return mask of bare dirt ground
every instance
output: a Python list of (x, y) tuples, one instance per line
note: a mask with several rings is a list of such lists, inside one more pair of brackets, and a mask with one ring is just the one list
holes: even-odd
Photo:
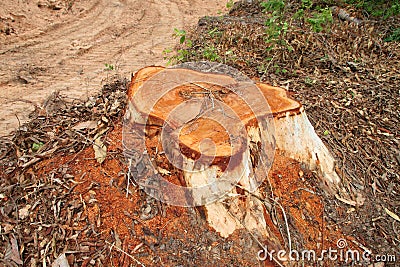
[[(182, 0), (152, 1), (124, 0), (109, 1), (105, 0), (63, 0), (59, 1), (47, 0), (34, 1), (18, 0), (3, 0), (0, 9), (0, 104), (2, 108), (0, 112), (0, 135), (4, 135), (17, 128), (19, 124), (27, 121), (30, 112), (53, 92), (57, 91), (71, 99), (84, 98), (96, 92), (109, 77), (117, 74), (128, 77), (139, 68), (147, 65), (164, 64), (162, 51), (166, 48), (174, 45), (175, 41), (172, 35), (174, 27), (180, 29), (195, 23), (201, 16), (216, 14), (225, 7), (226, 1), (198, 0), (194, 1)], [(109, 69), (104, 65), (109, 64)]]

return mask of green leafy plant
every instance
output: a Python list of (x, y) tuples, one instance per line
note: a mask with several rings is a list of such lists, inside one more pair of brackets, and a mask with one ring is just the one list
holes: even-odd
[(320, 32), (324, 30), (329, 24), (333, 22), (333, 19), (331, 11), (329, 8), (325, 8), (318, 11), (314, 12), (312, 17), (307, 19), (307, 20), (311, 25), (313, 31), (316, 32)]
[(300, 8), (300, 10), (299, 8), (293, 16), (294, 19), (303, 19), (305, 15), (304, 13), (304, 9), (302, 8)]
[(311, 0), (302, 0), (302, 4), (300, 9), (297, 10), (293, 17), (295, 19), (303, 19), (305, 15), (305, 10), (307, 10), (311, 9), (313, 5), (313, 1)]
[(315, 32), (320, 32), (327, 29), (329, 25), (333, 22), (332, 12), (331, 12), (330, 8), (322, 8), (319, 6), (314, 6), (314, 2), (311, 0), (302, 0), (301, 8), (299, 8), (293, 16), (294, 19), (299, 19), (304, 21), (311, 25), (311, 29)]
[(311, 9), (311, 8), (313, 5), (313, 1), (311, 0), (302, 0), (302, 9)]
[(191, 41), (186, 39), (186, 31), (184, 30), (180, 30), (176, 28), (174, 28), (174, 32), (173, 36), (179, 38), (179, 40), (180, 44), (184, 44), (185, 42), (186, 41), (191, 43)]
[(284, 74), (288, 72), (288, 70), (284, 68), (281, 68), (278, 64), (274, 64), (275, 72), (276, 74), (280, 74), (280, 73)]
[(209, 31), (208, 34), (213, 38), (217, 37), (221, 37), (222, 33), (216, 26), (215, 28)]
[(307, 86), (312, 86), (317, 82), (309, 77), (305, 77), (304, 82)]
[(164, 59), (167, 60), (167, 65), (175, 64), (176, 63), (185, 61), (190, 55), (191, 54), (190, 51), (185, 48), (178, 49), (173, 55), (170, 54), (174, 52), (174, 50), (167, 48), (169, 49), (164, 49), (163, 53), (164, 55)]
[(188, 58), (191, 52), (187, 49), (192, 47), (192, 42), (188, 37), (187, 39), (187, 34), (185, 30), (180, 30), (176, 28), (174, 28), (173, 38), (174, 37), (179, 39), (180, 47), (176, 52), (175, 54), (171, 55), (174, 51), (173, 49), (169, 48), (164, 49), (163, 53), (164, 55), (164, 59), (167, 60), (167, 65), (170, 65), (174, 63), (181, 62)]
[(218, 61), (220, 60), (220, 56), (217, 53), (217, 49), (215, 47), (211, 46), (212, 47), (205, 47), (203, 53), (204, 58), (210, 61)]
[(400, 40), (400, 28), (397, 28), (393, 30), (384, 40), (386, 42), (392, 42), (394, 41), (399, 42)]
[(282, 35), (286, 35), (288, 27), (288, 23), (279, 21), (279, 18), (275, 16), (276, 17), (269, 18), (265, 23), (265, 25), (269, 28), (267, 28), (266, 32), (268, 36), (268, 42), (276, 42), (281, 39), (282, 40), (283, 40)]
[(234, 1), (232, 0), (228, 0), (227, 4), (226, 2), (226, 7), (227, 9), (231, 9), (233, 6), (234, 5)]
[(114, 65), (106, 63), (105, 64), (105, 70), (110, 71), (111, 71), (115, 69), (114, 66)]
[(289, 27), (288, 23), (285, 19), (284, 10), (285, 12), (285, 2), (282, 0), (271, 0), (269, 1), (260, 3), (263, 8), (264, 12), (269, 14), (269, 16), (265, 22), (266, 27), (266, 42), (271, 45), (268, 49), (273, 49), (275, 45), (282, 45), (287, 48), (287, 43), (285, 39), (286, 34)]
[(36, 142), (32, 144), (32, 151), (35, 152), (39, 151), (44, 145), (42, 142), (38, 142), (37, 144)]

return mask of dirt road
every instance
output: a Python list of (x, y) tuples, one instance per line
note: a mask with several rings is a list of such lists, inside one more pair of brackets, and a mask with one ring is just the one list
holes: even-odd
[[(148, 1), (138, 0), (41, 0), (35, 1), (17, 0), (3, 0), (0, 9), (0, 105), (0, 136), (8, 133), (18, 127), (18, 123), (26, 121), (35, 104), (40, 104), (53, 92), (57, 90), (70, 98), (84, 98), (101, 88), (101, 84), (115, 73), (129, 78), (131, 73), (147, 65), (159, 64), (165, 65), (162, 52), (165, 48), (173, 47), (176, 42), (172, 36), (174, 28), (184, 28), (196, 23), (199, 18), (206, 15), (215, 15), (225, 7), (226, 0), (152, 0)], [(104, 65), (109, 64), (109, 69)]]

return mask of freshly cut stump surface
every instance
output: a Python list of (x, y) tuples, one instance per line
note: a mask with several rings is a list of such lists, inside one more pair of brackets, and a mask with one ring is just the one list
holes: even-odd
[[(148, 119), (147, 124), (163, 126), (166, 122), (166, 126), (183, 124), (181, 130), (179, 141), (185, 154), (189, 157), (197, 156), (201, 154), (218, 157), (229, 157), (237, 151), (232, 152), (230, 138), (223, 125), (214, 120), (200, 116), (202, 112), (197, 102), (207, 100), (210, 110), (221, 108), (217, 103), (222, 102), (232, 110), (225, 110), (224, 113), (233, 112), (240, 120), (235, 122), (249, 128), (256, 125), (256, 114), (260, 117), (282, 116), (289, 112), (296, 114), (300, 113), (301, 104), (287, 97), (284, 89), (260, 83), (256, 84), (262, 94), (248, 95), (246, 99), (241, 98), (235, 90), (236, 80), (232, 77), (225, 75), (210, 73), (205, 74), (188, 69), (166, 69), (162, 67), (147, 67), (137, 72), (132, 81), (128, 93), (133, 109)], [(161, 72), (163, 77), (170, 75), (186, 76), (188, 81), (191, 77), (215, 82), (215, 84), (204, 82), (193, 82), (175, 87), (160, 98), (162, 80), (157, 80), (160, 84), (153, 81), (145, 89), (139, 90), (147, 80)], [(206, 147), (200, 152), (201, 142), (208, 138), (214, 142), (216, 151), (211, 151)], [(195, 99), (194, 103), (188, 103), (180, 114), (176, 114), (173, 118), (169, 117), (173, 110), (190, 99)], [(247, 102), (253, 103), (250, 108)], [(269, 107), (265, 105), (268, 100)], [(232, 128), (237, 129), (240, 125)], [(221, 85), (228, 85), (228, 88)], [(266, 99), (256, 99), (262, 97)], [(229, 115), (225, 114), (228, 119)]]

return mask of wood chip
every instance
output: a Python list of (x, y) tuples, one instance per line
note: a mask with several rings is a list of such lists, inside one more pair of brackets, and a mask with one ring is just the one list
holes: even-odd
[(94, 142), (93, 147), (95, 154), (95, 158), (97, 161), (97, 162), (101, 164), (105, 159), (107, 155), (107, 148), (101, 140), (101, 139), (99, 136)]
[(11, 260), (18, 264), (23, 264), (20, 253), (18, 247), (18, 242), (17, 240), (13, 235), (10, 240), (11, 244), (9, 243), (5, 253), (4, 260)]
[(399, 221), (400, 223), (400, 217), (396, 214), (392, 212), (386, 208), (384, 208), (385, 212), (391, 217), (397, 221)]
[(97, 121), (92, 121), (91, 120), (87, 121), (81, 122), (77, 124), (73, 127), (71, 128), (75, 130), (91, 129), (95, 129), (97, 126)]
[(61, 254), (52, 264), (52, 267), (70, 267), (70, 266), (66, 257), (65, 253)]

